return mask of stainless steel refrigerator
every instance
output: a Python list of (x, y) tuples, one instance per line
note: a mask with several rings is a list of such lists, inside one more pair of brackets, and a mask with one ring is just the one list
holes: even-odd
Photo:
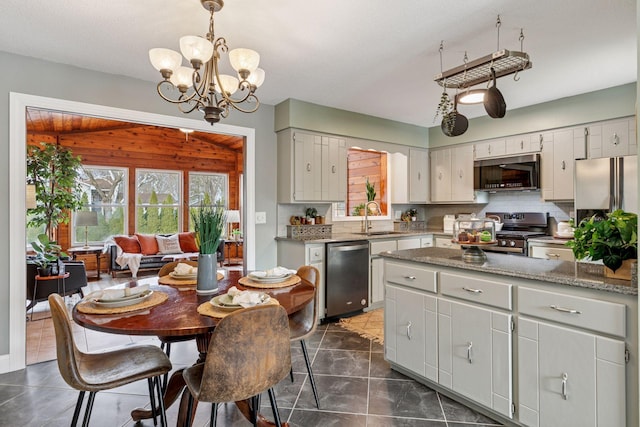
[(576, 160), (575, 167), (575, 194), (576, 224), (583, 219), (596, 215), (603, 216), (607, 213), (617, 209), (638, 213), (638, 194), (637, 155), (620, 157), (580, 160)]

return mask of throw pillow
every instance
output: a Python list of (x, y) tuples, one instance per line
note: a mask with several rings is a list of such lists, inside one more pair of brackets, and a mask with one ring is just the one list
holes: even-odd
[(155, 255), (158, 253), (159, 249), (157, 241), (155, 235), (148, 235), (140, 234), (136, 233), (135, 235), (138, 240), (140, 244), (141, 250), (142, 255)]
[(179, 242), (181, 250), (186, 253), (191, 252), (200, 252), (195, 238), (195, 232), (183, 232), (178, 234)]
[(141, 253), (141, 247), (139, 242), (137, 238), (133, 237), (125, 236), (114, 236), (114, 240), (119, 247), (121, 248), (123, 252), (128, 253)]
[(170, 236), (156, 236), (157, 241), (160, 254), (172, 254), (183, 253), (180, 247), (179, 241), (178, 234), (174, 234)]

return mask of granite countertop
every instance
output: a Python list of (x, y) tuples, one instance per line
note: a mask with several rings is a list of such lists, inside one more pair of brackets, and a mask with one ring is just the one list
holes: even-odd
[(606, 278), (603, 275), (603, 266), (595, 264), (549, 260), (494, 253), (487, 253), (487, 262), (480, 264), (465, 263), (462, 259), (462, 250), (435, 248), (421, 248), (389, 252), (384, 252), (379, 255), (388, 258), (449, 267), (513, 277), (536, 280), (553, 283), (638, 296), (637, 282), (634, 287), (630, 281)]
[(422, 236), (430, 234), (435, 234), (431, 231), (426, 230), (414, 231), (395, 231), (389, 230), (388, 232), (380, 231), (374, 231), (375, 234), (368, 235), (357, 233), (334, 233), (329, 237), (321, 237), (297, 238), (282, 236), (277, 236), (274, 240), (281, 241), (295, 241), (303, 243), (330, 243), (337, 242), (352, 241), (384, 239), (393, 239), (416, 236)]

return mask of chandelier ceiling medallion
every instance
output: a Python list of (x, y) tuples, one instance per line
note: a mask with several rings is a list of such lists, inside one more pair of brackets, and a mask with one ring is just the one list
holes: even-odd
[[(174, 50), (162, 48), (155, 48), (148, 51), (151, 64), (161, 73), (163, 80), (157, 84), (157, 92), (165, 100), (176, 105), (184, 113), (190, 113), (196, 109), (203, 111), (205, 120), (213, 125), (229, 115), (230, 107), (245, 113), (254, 113), (261, 105), (255, 93), (257, 88), (263, 83), (265, 76), (264, 70), (258, 68), (260, 57), (256, 51), (244, 48), (234, 49), (228, 52), (229, 60), (238, 77), (226, 74), (220, 74), (219, 69), (221, 54), (229, 51), (224, 37), (215, 38), (214, 27), (214, 13), (220, 11), (224, 4), (223, 0), (200, 0), (202, 6), (210, 12), (209, 31), (205, 38), (198, 36), (184, 36), (180, 38), (180, 48), (182, 55)], [(182, 66), (183, 57), (190, 63), (191, 67)], [(232, 97), (238, 90), (240, 95), (237, 99)]]

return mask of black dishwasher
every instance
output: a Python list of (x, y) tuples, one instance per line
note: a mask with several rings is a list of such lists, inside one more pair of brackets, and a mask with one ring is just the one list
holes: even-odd
[(337, 317), (357, 312), (368, 306), (369, 274), (369, 241), (352, 241), (350, 242), (330, 243), (326, 245), (326, 270), (325, 279), (327, 318)]

